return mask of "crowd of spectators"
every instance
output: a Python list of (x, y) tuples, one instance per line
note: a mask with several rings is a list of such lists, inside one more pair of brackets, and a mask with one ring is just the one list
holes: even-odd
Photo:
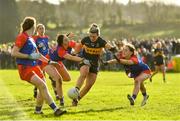
[[(130, 39), (124, 38), (120, 39), (115, 39), (111, 41), (109, 41), (111, 44), (115, 46), (119, 49), (121, 49), (124, 43), (132, 43), (135, 47), (137, 51), (143, 59), (150, 67), (153, 71), (154, 67), (153, 60), (153, 52), (157, 42), (161, 42), (163, 47), (166, 63), (166, 64), (171, 60), (172, 56), (179, 54), (180, 54), (180, 40), (175, 38), (157, 39), (150, 39), (148, 40), (144, 39), (140, 39), (132, 38)], [(11, 51), (13, 44), (11, 43), (5, 43), (0, 45), (0, 69), (12, 69), (16, 68), (15, 58), (11, 57)], [(120, 70), (123, 68), (122, 65), (118, 64), (114, 64), (116, 65), (110, 65), (106, 66), (102, 65), (100, 66), (100, 70), (105, 70), (112, 71), (110, 70), (116, 71)], [(67, 68), (68, 69), (73, 70), (77, 70), (78, 68), (78, 63), (66, 60), (65, 59), (64, 63)], [(104, 60), (109, 60), (113, 58), (113, 54), (108, 50), (104, 50), (104, 51), (101, 57)], [(50, 48), (54, 48), (56, 46), (54, 41), (51, 41), (50, 44)]]

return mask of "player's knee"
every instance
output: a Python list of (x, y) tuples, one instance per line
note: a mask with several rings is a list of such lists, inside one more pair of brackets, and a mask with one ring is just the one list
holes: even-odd
[(134, 80), (134, 84), (140, 86), (140, 80), (136, 79)]
[(63, 81), (68, 81), (66, 82), (71, 81), (71, 78), (69, 77), (65, 77), (67, 78), (63, 78)]
[(134, 81), (135, 84), (139, 82), (138, 78), (137, 80), (136, 78)]
[(61, 77), (57, 75), (53, 75), (52, 77), (51, 75), (52, 80), (56, 81), (61, 80), (63, 79)]

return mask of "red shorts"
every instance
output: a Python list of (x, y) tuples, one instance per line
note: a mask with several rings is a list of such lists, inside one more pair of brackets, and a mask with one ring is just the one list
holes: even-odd
[[(43, 67), (45, 67), (49, 64), (45, 62), (42, 62), (41, 60), (41, 64), (39, 65), (42, 70), (45, 68)], [(50, 59), (50, 56), (47, 54), (45, 57), (48, 59)]]
[(59, 64), (62, 68), (64, 65), (62, 61), (58, 61)]
[(151, 70), (147, 70), (143, 71), (143, 73), (147, 74), (151, 74)]
[(38, 75), (42, 80), (44, 77), (44, 76), (39, 66), (30, 66), (22, 65), (18, 65), (18, 69), (20, 77), (22, 80), (30, 81), (33, 75), (35, 74)]

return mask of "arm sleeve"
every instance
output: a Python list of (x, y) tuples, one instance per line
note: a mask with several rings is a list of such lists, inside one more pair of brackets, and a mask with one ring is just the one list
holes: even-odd
[(15, 46), (19, 47), (17, 48), (22, 48), (26, 42), (27, 38), (27, 37), (21, 34), (19, 35), (18, 35), (15, 42)]
[(77, 43), (73, 40), (69, 41), (68, 45), (70, 48), (74, 48), (76, 44)]
[(85, 40), (87, 39), (83, 38), (81, 41), (81, 44), (84, 45), (85, 44)]
[(58, 56), (62, 58), (67, 54), (67, 51), (62, 48), (59, 48), (58, 51)]
[(138, 64), (138, 58), (136, 56), (132, 56), (130, 60), (131, 60), (135, 63), (133, 64)]
[(101, 47), (106, 47), (104, 46), (108, 43), (103, 39), (101, 39)]

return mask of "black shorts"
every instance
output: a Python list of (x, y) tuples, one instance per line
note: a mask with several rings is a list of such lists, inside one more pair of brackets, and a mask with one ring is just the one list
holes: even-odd
[(154, 57), (154, 64), (157, 66), (159, 66), (164, 64), (164, 58), (161, 56), (156, 56), (158, 57)]
[[(96, 75), (99, 71), (99, 65), (94, 65), (92, 64), (89, 70), (90, 73), (95, 73)], [(80, 68), (85, 65), (87, 64), (81, 63), (79, 64)]]

